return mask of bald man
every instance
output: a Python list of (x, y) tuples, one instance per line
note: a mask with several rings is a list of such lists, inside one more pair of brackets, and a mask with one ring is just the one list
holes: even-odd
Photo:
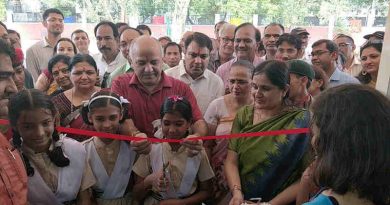
[[(160, 107), (165, 99), (170, 96), (175, 95), (183, 96), (191, 103), (194, 123), (192, 127), (193, 133), (190, 137), (207, 135), (207, 126), (203, 118), (195, 97), (189, 86), (183, 82), (166, 75), (162, 71), (163, 63), (162, 59), (163, 55), (161, 46), (157, 40), (148, 36), (142, 36), (134, 40), (130, 48), (131, 63), (134, 73), (127, 73), (118, 77), (113, 81), (111, 90), (127, 99), (130, 103), (129, 110), (129, 115), (131, 119), (135, 119), (135, 127), (140, 131), (147, 134), (148, 137), (153, 137), (155, 129), (151, 123), (160, 121)], [(183, 144), (191, 149), (190, 153), (196, 154), (202, 147), (202, 143), (195, 141), (187, 141)]]

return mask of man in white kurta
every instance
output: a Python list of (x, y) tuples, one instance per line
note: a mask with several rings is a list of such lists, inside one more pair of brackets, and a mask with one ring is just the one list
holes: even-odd
[(209, 70), (207, 68), (209, 61), (210, 56), (210, 52), (212, 49), (212, 44), (210, 39), (205, 35), (201, 33), (196, 32), (188, 37), (185, 42), (185, 50), (184, 63), (172, 68), (165, 71), (164, 72), (168, 75), (180, 80), (188, 84), (192, 90), (197, 100), (197, 102), (203, 114), (205, 113), (209, 104), (215, 99), (223, 95), (224, 93), (224, 87), (222, 79), (218, 76)]

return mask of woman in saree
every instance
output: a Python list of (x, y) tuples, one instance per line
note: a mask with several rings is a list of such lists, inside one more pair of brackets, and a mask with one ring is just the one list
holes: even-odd
[[(229, 94), (223, 96), (212, 101), (207, 110), (204, 117), (209, 126), (209, 135), (215, 136), (230, 134), (234, 118), (238, 110), (242, 107), (246, 105), (252, 104), (253, 100), (250, 93), (250, 87), (251, 75), (254, 68), (253, 64), (245, 60), (238, 60), (237, 62), (233, 63), (230, 70), (228, 83), (229, 89)], [(227, 139), (219, 139), (215, 140), (208, 140), (203, 143), (209, 156), (210, 162), (216, 176), (215, 178), (214, 189), (213, 204), (221, 204), (225, 205), (229, 202), (230, 198), (229, 190), (224, 172), (224, 162), (226, 158), (228, 141)]]
[[(282, 204), (288, 204), (294, 202), (296, 196), (299, 178), (306, 166), (305, 158), (309, 145), (309, 136), (305, 133), (300, 134), (286, 134), (274, 136), (268, 136), (245, 138), (235, 138), (229, 140), (227, 157), (225, 163), (225, 172), (232, 197), (229, 205), (239, 205), (245, 201), (255, 198), (261, 198), (269, 204), (275, 205)], [(273, 60), (262, 63), (256, 67), (252, 75), (251, 90), (254, 101), (252, 105), (245, 106), (238, 111), (234, 120), (232, 128), (232, 133), (245, 133), (302, 128), (308, 127), (309, 123), (309, 112), (303, 109), (287, 106), (284, 100), (288, 98), (288, 91), (289, 87), (288, 82), (289, 77), (287, 65), (283, 62)]]
[[(55, 104), (60, 114), (60, 118), (61, 126), (87, 130), (93, 130), (93, 127), (84, 123), (82, 118), (80, 114), (80, 110), (79, 108), (83, 106), (83, 101), (89, 100), (92, 94), (100, 90), (100, 87), (95, 86), (97, 78), (97, 66), (95, 61), (90, 55), (86, 54), (77, 54), (71, 59), (70, 66), (71, 71), (70, 78), (74, 86), (74, 87), (61, 93), (51, 99)], [(85, 136), (71, 135), (70, 134), (67, 136), (79, 141), (83, 141), (87, 139)]]

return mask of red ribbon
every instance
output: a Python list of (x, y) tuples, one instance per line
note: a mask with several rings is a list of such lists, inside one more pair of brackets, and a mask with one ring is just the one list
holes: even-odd
[[(265, 136), (273, 136), (278, 135), (295, 134), (308, 133), (310, 129), (306, 128), (296, 128), (298, 129), (281, 130), (265, 131), (261, 132), (243, 133), (225, 135), (213, 136), (205, 136), (190, 138), (185, 138), (191, 140), (207, 140), (224, 139), (241, 138), (245, 138)], [(56, 129), (60, 132), (65, 133), (95, 137), (107, 138), (111, 139), (131, 141), (136, 141), (145, 140), (146, 138), (123, 135), (107, 133), (85, 130), (78, 129), (65, 127), (57, 127)], [(178, 143), (183, 142), (183, 139), (161, 139), (150, 137), (146, 139), (151, 142), (157, 143), (166, 142), (174, 142)], [(0, 119), (0, 124), (9, 124), (9, 120)]]

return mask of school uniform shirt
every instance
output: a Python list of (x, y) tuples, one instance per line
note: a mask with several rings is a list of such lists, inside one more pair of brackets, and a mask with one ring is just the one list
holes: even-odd
[[(37, 170), (46, 184), (54, 194), (57, 190), (58, 186), (59, 169), (62, 167), (58, 167), (50, 161), (49, 157), (46, 152), (39, 153), (35, 153), (32, 149), (26, 146), (22, 146), (23, 152), (26, 155), (32, 165), (33, 164), (35, 167), (35, 173)], [(86, 190), (94, 185), (96, 181), (89, 163), (86, 162), (85, 168), (83, 171), (83, 176), (81, 181), (80, 192)]]
[[(185, 146), (181, 146), (177, 151), (173, 151), (168, 143), (162, 143), (162, 152), (164, 157), (164, 161), (169, 161), (168, 170), (170, 174), (171, 182), (176, 191), (178, 191), (181, 184), (182, 179), (186, 165), (188, 157)], [(201, 155), (201, 159), (197, 175), (188, 194), (192, 195), (196, 190), (198, 186), (198, 182), (203, 182), (213, 178), (214, 177), (214, 173), (209, 162), (207, 155), (204, 149), (199, 153)], [(152, 169), (151, 160), (150, 154), (148, 155), (141, 155), (133, 167), (133, 171), (139, 176), (145, 178), (149, 175), (153, 173)], [(150, 199), (146, 199), (145, 201), (150, 201)]]
[[(117, 161), (120, 150), (121, 145), (121, 141), (117, 140), (114, 140), (108, 144), (105, 144), (101, 139), (97, 137), (93, 137), (83, 142), (84, 146), (89, 143), (93, 143), (97, 153), (101, 161), (108, 176), (112, 175)], [(126, 193), (122, 198), (110, 199), (104, 199), (96, 198), (97, 202), (98, 205), (124, 205), (133, 204), (133, 202), (131, 198), (131, 193)], [(90, 160), (92, 159), (87, 159)], [(122, 162), (117, 162), (120, 163)]]

